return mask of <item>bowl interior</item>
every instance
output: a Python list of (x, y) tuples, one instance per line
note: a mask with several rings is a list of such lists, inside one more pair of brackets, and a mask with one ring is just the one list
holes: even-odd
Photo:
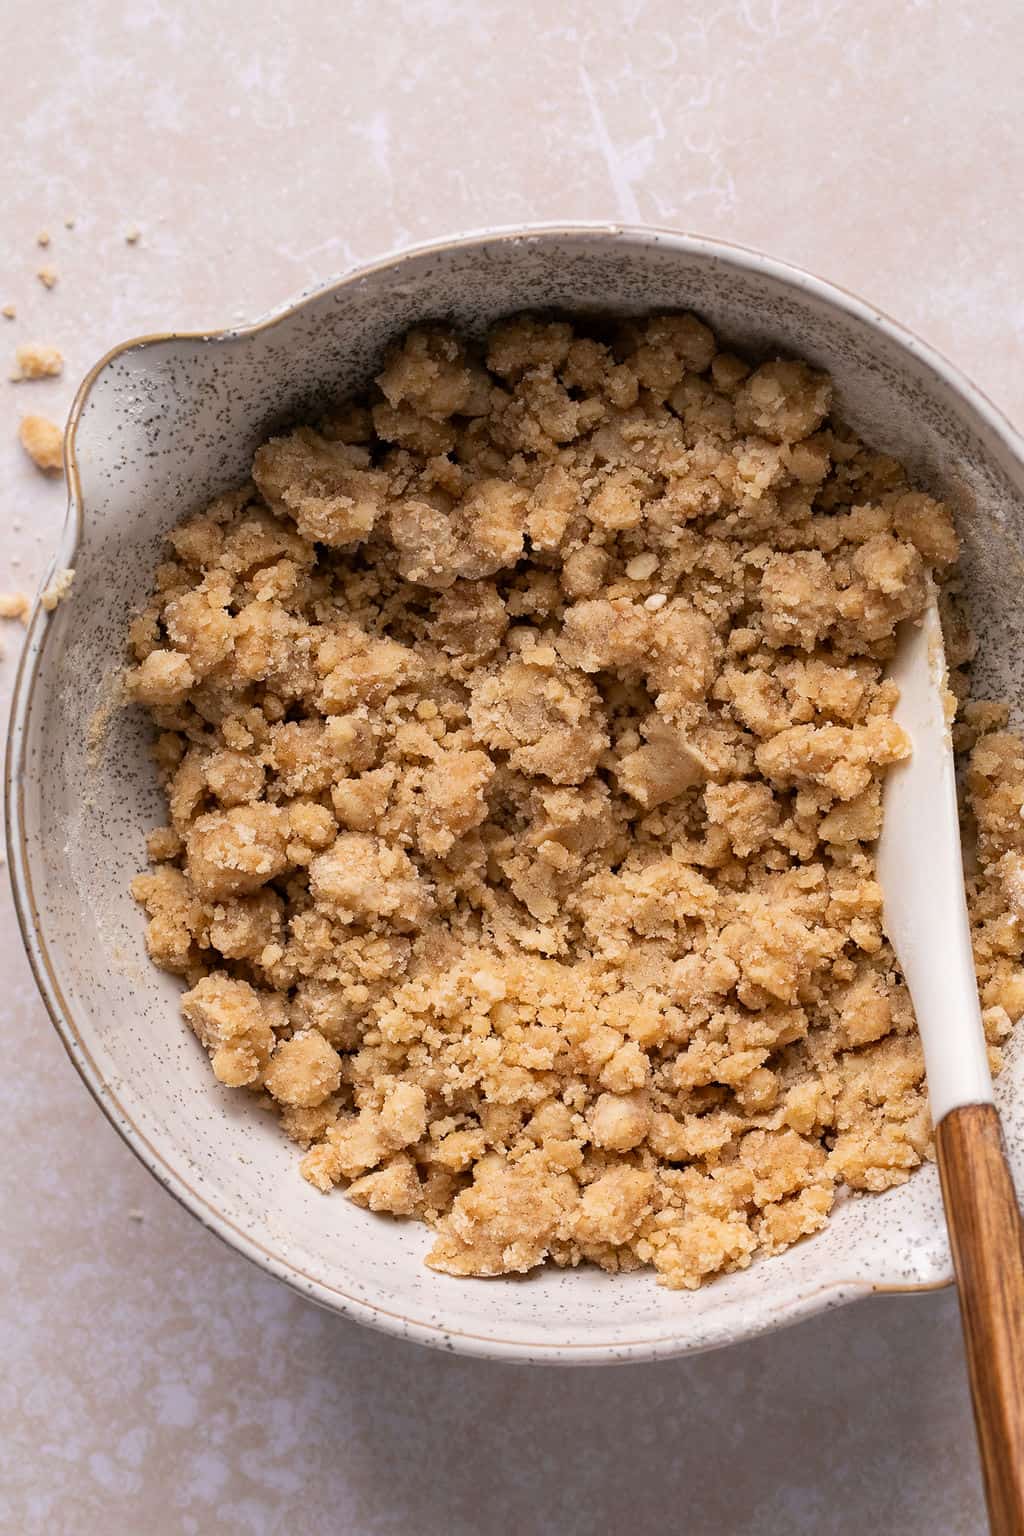
[[(625, 312), (692, 307), (728, 342), (747, 350), (797, 353), (832, 371), (843, 415), (873, 442), (903, 458), (923, 484), (953, 500), (966, 541), (965, 570), (981, 641), (977, 691), (1020, 699), (1024, 654), (1020, 605), (1023, 467), (1006, 425), (937, 361), (862, 305), (758, 257), (684, 237), (584, 229), (470, 240), (392, 260), (316, 295), (255, 330), (210, 338), (170, 338), (129, 347), (101, 365), (82, 396), (73, 440), (80, 500), (60, 560), (77, 568), (74, 597), (51, 617), (35, 616), (19, 686), (12, 737), (12, 863), (37, 975), (76, 1062), (107, 1112), (161, 1179), (222, 1235), (318, 1300), (383, 1327), (447, 1347), (519, 1358), (608, 1359), (669, 1354), (737, 1339), (875, 1287), (932, 1285), (948, 1278), (949, 1266), (934, 1168), (881, 1197), (842, 1200), (825, 1232), (782, 1255), (692, 1294), (664, 1292), (650, 1276), (546, 1271), (519, 1280), (457, 1281), (425, 1269), (426, 1229), (359, 1210), (338, 1194), (324, 1198), (298, 1177), (295, 1149), (247, 1098), (219, 1087), (177, 1009), (177, 983), (149, 965), (128, 881), (144, 864), (144, 833), (164, 817), (139, 713), (118, 707), (117, 686), (127, 619), (147, 594), (165, 533), (179, 517), (246, 477), (254, 448), (273, 428), (366, 381), (391, 337), (419, 319), (443, 318), (476, 332), (499, 315), (525, 306)], [(1018, 1177), (1024, 1178), (1024, 1114), (1019, 1108), (1024, 1051), (1015, 1043), (998, 1090)]]

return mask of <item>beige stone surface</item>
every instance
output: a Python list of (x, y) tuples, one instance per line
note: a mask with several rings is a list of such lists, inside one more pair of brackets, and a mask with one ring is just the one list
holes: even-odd
[[(20, 414), (64, 415), (79, 376), (107, 347), (133, 333), (246, 320), (360, 259), (454, 230), (534, 220), (601, 219), (661, 223), (758, 245), (863, 293), (955, 357), (1013, 418), (1024, 419), (1024, 364), (1019, 287), (1024, 150), (1018, 79), (1024, 20), (1011, 0), (970, 8), (938, 0), (458, 0), (237, 1), (103, 0), (38, 7), (10, 0), (0, 67), (7, 129), (0, 173), (0, 303), (17, 309), (0, 327), (8, 363), (21, 341), (53, 342), (67, 359), (62, 378), (14, 385), (0, 369), (0, 592), (35, 585), (64, 512), (62, 489), (36, 472), (16, 442)], [(142, 1171), (83, 1091), (37, 1001), (5, 895), (0, 1016), (5, 1153), (0, 1162), (0, 1530), (23, 1533), (365, 1532), (377, 1536), (523, 1532), (849, 1533), (863, 1531), (978, 1533), (984, 1530), (953, 1296), (877, 1301), (716, 1356), (608, 1373), (529, 1371), (441, 1357), (356, 1329), (305, 1305), (202, 1232)], [(21, 628), (4, 622), (3, 698), (9, 694)], [(42, 230), (57, 286), (37, 281)]]

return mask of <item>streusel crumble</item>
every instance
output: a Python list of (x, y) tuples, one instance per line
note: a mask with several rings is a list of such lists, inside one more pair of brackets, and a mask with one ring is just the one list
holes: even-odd
[[(150, 603), (131, 625), (130, 695), (151, 710), (170, 819), (149, 836), (150, 871), (134, 881), (153, 961), (187, 980), (183, 1009), (221, 1082), (257, 1094), (303, 1150), (303, 1176), (376, 1211), (420, 1218), (436, 1229), (428, 1263), (452, 1275), (491, 1275), (588, 1260), (614, 1271), (650, 1264), (669, 1287), (691, 1287), (821, 1228), (840, 1186), (876, 1192), (903, 1181), (930, 1151), (929, 1118), (913, 1010), (882, 928), (873, 856), (885, 769), (909, 753), (884, 673), (899, 622), (922, 611), (928, 569), (947, 585), (959, 549), (950, 513), (830, 415), (830, 379), (797, 360), (745, 364), (692, 315), (665, 315), (603, 331), (525, 316), (497, 324), (480, 352), (443, 328), (418, 328), (393, 349), (369, 393), (260, 447), (251, 480), (176, 527)], [(977, 830), (977, 871), (968, 882), (980, 983), (992, 1055), (1024, 1009), (1024, 747), (995, 705), (975, 705), (959, 727)], [(962, 624), (949, 637), (954, 668), (969, 658)]]

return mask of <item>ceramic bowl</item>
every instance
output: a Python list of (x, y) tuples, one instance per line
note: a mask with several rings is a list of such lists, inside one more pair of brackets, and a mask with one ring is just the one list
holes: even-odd
[[(949, 1282), (950, 1266), (934, 1167), (883, 1196), (841, 1199), (824, 1233), (693, 1293), (666, 1292), (645, 1272), (621, 1277), (548, 1269), (525, 1278), (457, 1281), (423, 1267), (429, 1232), (316, 1193), (298, 1174), (295, 1149), (247, 1098), (219, 1087), (177, 1008), (178, 985), (145, 958), (142, 915), (128, 894), (129, 881), (144, 863), (144, 833), (163, 818), (141, 713), (117, 707), (117, 685), (127, 619), (147, 594), (165, 533), (180, 517), (246, 477), (255, 446), (276, 428), (369, 379), (390, 339), (416, 321), (440, 317), (476, 333), (501, 314), (527, 307), (626, 313), (692, 307), (733, 347), (798, 354), (833, 373), (841, 413), (872, 442), (902, 458), (924, 485), (953, 502), (965, 537), (965, 571), (982, 640), (978, 670), (983, 688), (1019, 696), (1024, 649), (1020, 543), (1024, 535), (1024, 452), (1017, 434), (952, 366), (870, 306), (823, 282), (752, 252), (667, 232), (584, 226), (453, 239), (383, 260), (299, 299), (258, 324), (219, 333), (148, 337), (115, 349), (87, 376), (73, 407), (68, 438), (69, 514), (54, 568), (76, 567), (74, 595), (51, 615), (36, 607), (16, 687), (7, 769), (10, 861), (20, 921), (42, 995), (73, 1061), (106, 1114), (154, 1175), (211, 1230), (300, 1292), (344, 1315), (425, 1344), (508, 1360), (593, 1363), (669, 1356), (737, 1341), (872, 1292), (929, 1288)], [(997, 1091), (1019, 1182), (1024, 1184), (1024, 1049), (1013, 1042)]]

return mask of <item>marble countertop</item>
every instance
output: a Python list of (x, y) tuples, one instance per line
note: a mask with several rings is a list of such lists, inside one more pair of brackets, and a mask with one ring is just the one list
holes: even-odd
[[(0, 65), (8, 135), (0, 175), (0, 304), (16, 304), (16, 320), (1, 319), (0, 590), (33, 589), (63, 517), (64, 493), (29, 466), (14, 438), (21, 411), (64, 416), (79, 376), (106, 348), (132, 334), (249, 320), (300, 289), (391, 248), (459, 230), (530, 221), (592, 219), (663, 224), (748, 243), (808, 267), (872, 299), (957, 360), (1010, 416), (1024, 421), (1022, 125), (1017, 78), (1024, 20), (1009, 0), (974, 9), (934, 0), (518, 0), (356, 0), (204, 5), (197, 0), (57, 0), (44, 11), (13, 0)], [(844, 1536), (865, 1529), (972, 1536), (985, 1530), (953, 1294), (873, 1301), (746, 1346), (692, 1360), (599, 1373), (506, 1367), (444, 1357), (358, 1329), (306, 1305), (201, 1230), (137, 1165), (82, 1088), (38, 1002), (4, 892), (1, 1101), (7, 1138), (0, 1170), (0, 1531), (94, 1536), (293, 1532), (418, 1533), (603, 1532)], [(67, 357), (62, 379), (32, 385), (5, 382), (16, 342), (52, 341)], [(6, 623), (1, 679), (6, 709), (21, 631)], [(34, 275), (44, 263), (59, 273), (50, 291)]]

